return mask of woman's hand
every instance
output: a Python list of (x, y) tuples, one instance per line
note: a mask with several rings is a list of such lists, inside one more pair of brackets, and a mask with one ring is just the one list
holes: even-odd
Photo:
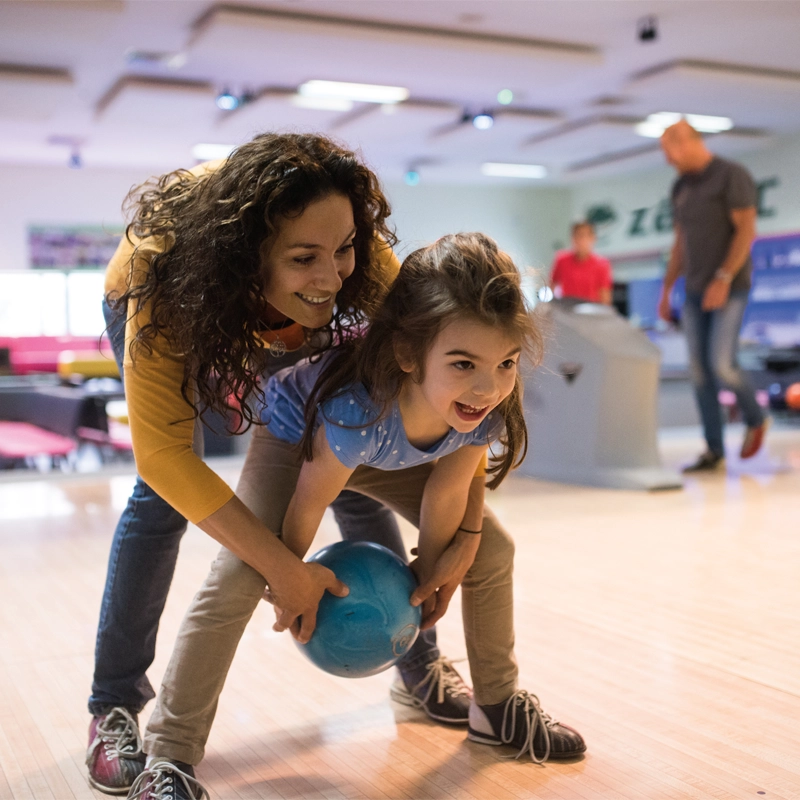
[(276, 619), (273, 630), (280, 632), (288, 629), (298, 642), (307, 643), (310, 639), (316, 626), (316, 616), (319, 603), (326, 590), (339, 597), (346, 597), (350, 589), (335, 576), (331, 570), (319, 564), (300, 562), (300, 567), (294, 574), (281, 576), (272, 582), (264, 597), (275, 605)]
[(666, 291), (663, 287), (659, 297), (658, 306), (658, 314), (659, 318), (666, 322), (672, 322), (671, 291)]
[[(418, 559), (410, 564), (421, 585), (412, 593), (410, 601), (413, 606), (422, 605), (423, 616), (421, 626), (423, 630), (431, 628), (446, 612), (451, 599), (473, 562), (481, 541), (481, 535), (458, 531), (452, 541), (434, 564), (428, 567)], [(415, 548), (411, 554), (417, 553)]]

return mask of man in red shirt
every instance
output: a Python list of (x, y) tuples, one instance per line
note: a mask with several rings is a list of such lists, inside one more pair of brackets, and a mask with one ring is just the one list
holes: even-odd
[(556, 253), (551, 275), (551, 286), (556, 298), (575, 298), (597, 303), (610, 304), (612, 292), (612, 275), (610, 262), (592, 252), (596, 239), (593, 225), (586, 221), (575, 223), (572, 227), (572, 250)]

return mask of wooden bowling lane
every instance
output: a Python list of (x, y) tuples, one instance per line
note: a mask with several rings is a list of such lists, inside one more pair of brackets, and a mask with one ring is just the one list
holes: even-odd
[[(287, 636), (272, 633), (270, 608), (263, 604), (244, 636), (224, 693), (206, 757), (197, 773), (215, 798), (409, 798), (613, 800), (800, 798), (800, 431), (772, 430), (768, 454), (750, 464), (730, 463), (730, 473), (690, 479), (683, 492), (646, 494), (577, 488), (513, 478), (490, 501), (517, 540), (516, 613), (521, 686), (538, 694), (546, 711), (583, 732), (590, 750), (582, 761), (540, 767), (506, 758), (512, 752), (466, 743), (463, 731), (437, 726), (387, 699), (391, 673), (357, 681), (329, 677), (304, 660)], [(106, 797), (88, 787), (83, 763), (88, 722), (85, 704), (91, 678), (94, 635), (111, 533), (133, 482), (131, 474), (0, 479), (0, 800), (62, 800)], [(157, 659), (149, 674), (157, 686), (182, 614), (218, 548), (194, 527), (187, 534), (160, 631)], [(457, 603), (439, 627), (442, 650), (453, 658), (464, 654)], [(666, 460), (674, 466), (696, 454), (697, 440), (673, 435), (662, 441)], [(336, 539), (336, 528), (327, 517), (315, 547)], [(223, 478), (235, 482), (236, 466), (221, 467)]]

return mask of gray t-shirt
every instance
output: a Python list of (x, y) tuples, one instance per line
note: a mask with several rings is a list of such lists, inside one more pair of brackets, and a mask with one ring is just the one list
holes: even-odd
[[(685, 243), (683, 261), (687, 292), (702, 294), (724, 261), (735, 231), (729, 215), (732, 210), (756, 207), (757, 193), (755, 182), (749, 172), (739, 164), (715, 156), (702, 172), (681, 175), (673, 185), (671, 197), (674, 219), (683, 232)], [(746, 291), (750, 288), (752, 264), (750, 256), (732, 281), (731, 291)]]

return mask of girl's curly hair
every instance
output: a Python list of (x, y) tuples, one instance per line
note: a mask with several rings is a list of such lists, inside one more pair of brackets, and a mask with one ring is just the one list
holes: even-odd
[[(481, 233), (461, 233), (442, 237), (433, 244), (415, 251), (406, 257), (398, 276), (362, 338), (351, 338), (340, 345), (322, 370), (305, 406), (306, 427), (301, 442), (304, 458), (313, 459), (313, 440), (318, 417), (324, 404), (356, 383), (363, 384), (378, 407), (377, 423), (399, 393), (405, 380), (424, 381), (426, 357), (440, 331), (454, 320), (469, 319), (503, 332), (520, 343), (523, 353), (530, 362), (538, 363), (542, 356), (543, 340), (539, 321), (529, 308), (522, 289), (520, 273), (509, 255), (499, 249), (494, 240)], [(505, 423), (500, 439), (502, 451), (490, 459), (488, 489), (496, 488), (510, 471), (521, 463), (527, 451), (527, 430), (522, 407), (523, 377), (518, 369), (513, 391), (496, 409)], [(414, 372), (410, 375), (403, 371), (397, 359), (399, 349), (414, 363)]]
[(378, 265), (376, 250), (381, 239), (391, 247), (397, 240), (385, 222), (391, 210), (375, 175), (354, 153), (319, 135), (266, 133), (239, 147), (217, 168), (199, 176), (183, 169), (147, 181), (130, 192), (124, 206), (132, 217), (125, 234), (135, 247), (131, 265), (144, 259), (150, 264), (120, 295), (108, 298), (120, 312), (146, 306), (150, 316), (131, 344), (131, 357), (142, 348), (151, 353), (157, 337), (163, 337), (171, 350), (184, 358), (183, 396), (198, 417), (208, 410), (237, 413), (242, 431), (260, 420), (247, 399), (263, 396), (258, 382), (269, 355), (258, 332), (265, 327), (264, 279), (259, 251), (262, 244), (277, 231), (283, 218), (301, 214), (308, 205), (335, 192), (347, 196), (352, 204), (356, 233), (354, 241), (355, 269), (337, 295), (335, 316), (324, 330), (330, 335), (313, 336), (314, 349), (323, 350), (330, 342), (344, 339), (370, 316), (388, 287)]

